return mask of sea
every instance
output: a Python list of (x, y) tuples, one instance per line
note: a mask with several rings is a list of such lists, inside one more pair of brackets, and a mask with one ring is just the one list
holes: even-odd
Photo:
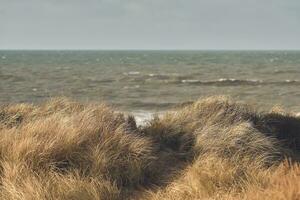
[(0, 104), (23, 102), (38, 103), (53, 97), (65, 96), (81, 101), (105, 102), (119, 110), (134, 114), (140, 121), (154, 114), (161, 113), (167, 110), (196, 100), (200, 98), (215, 95), (227, 95), (239, 101), (244, 101), (266, 110), (275, 105), (281, 106), (289, 111), (300, 112), (300, 51), (160, 51), (156, 50), (146, 51), (84, 50), (0, 50)]

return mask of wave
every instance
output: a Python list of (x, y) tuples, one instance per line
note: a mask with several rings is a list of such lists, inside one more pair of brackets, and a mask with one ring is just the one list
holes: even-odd
[(116, 81), (112, 79), (93, 79), (89, 78), (91, 79), (85, 79), (88, 81), (94, 83), (110, 83)]
[(25, 81), (25, 78), (24, 77), (8, 74), (1, 74), (1, 71), (0, 74), (0, 80), (4, 80), (4, 81), (8, 80), (9, 81), (18, 82)]
[(123, 75), (126, 77), (132, 77), (142, 79), (146, 79), (163, 80), (176, 80), (189, 79), (193, 77), (190, 75), (183, 75), (176, 73), (142, 73), (138, 71), (131, 71), (129, 72), (123, 72)]
[(144, 78), (148, 78), (160, 80), (167, 80), (171, 78), (172, 78), (172, 76), (167, 74), (147, 74), (149, 75)]
[(245, 79), (225, 78), (221, 78), (214, 80), (203, 80), (195, 79), (195, 76), (189, 75), (181, 75), (176, 73), (172, 74), (155, 74), (157, 73), (141, 74), (140, 72), (136, 71), (132, 71), (130, 72), (122, 73), (126, 76), (118, 80), (123, 81), (129, 81), (127, 80), (134, 82), (155, 82), (157, 81), (162, 82), (168, 84), (189, 84), (193, 85), (212, 86), (242, 86), (275, 85), (300, 85), (300, 80), (288, 80), (290, 79), (285, 80), (273, 81), (254, 79)]
[(298, 80), (293, 80), (273, 81), (267, 81), (252, 79), (233, 79), (219, 78), (221, 79), (210, 81), (204, 81), (192, 79), (190, 80), (181, 80), (181, 83), (188, 84), (202, 85), (206, 85), (211, 86), (211, 85), (216, 86), (230, 86), (253, 85), (300, 85), (300, 81)]
[(300, 71), (298, 70), (294, 70), (292, 69), (288, 70), (284, 70), (276, 69), (276, 71), (275, 69), (273, 73), (276, 74), (288, 74), (286, 73), (291, 74), (292, 72), (292, 74), (296, 73), (300, 73)]
[(123, 74), (127, 76), (134, 75), (138, 75), (141, 73), (138, 71), (132, 71), (128, 72), (124, 72)]
[(263, 83), (263, 81), (259, 80), (249, 80), (235, 79), (231, 79), (221, 78), (217, 80), (208, 81), (194, 80), (181, 80), (182, 83), (194, 84), (199, 85), (216, 85), (220, 86), (237, 85), (258, 85)]

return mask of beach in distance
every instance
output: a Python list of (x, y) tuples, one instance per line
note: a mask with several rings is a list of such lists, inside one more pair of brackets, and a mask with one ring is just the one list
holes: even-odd
[(42, 51), (0, 50), (0, 199), (13, 200), (53, 199), (70, 200), (184, 200), (205, 199), (218, 200), (223, 199), (236, 200), (300, 200), (300, 51)]

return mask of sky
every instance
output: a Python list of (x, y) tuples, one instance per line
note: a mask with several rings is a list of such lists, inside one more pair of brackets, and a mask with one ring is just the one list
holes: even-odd
[(0, 0), (0, 49), (213, 49), (232, 49), (300, 49), (300, 0), (295, 0)]

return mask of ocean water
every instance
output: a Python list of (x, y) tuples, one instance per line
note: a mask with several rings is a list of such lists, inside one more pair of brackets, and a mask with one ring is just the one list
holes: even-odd
[(132, 112), (143, 118), (147, 113), (162, 112), (179, 104), (192, 101), (204, 96), (217, 95), (229, 95), (238, 100), (250, 102), (268, 110), (273, 104), (280, 105), (291, 111), (300, 112), (300, 51), (7, 51), (1, 50), (0, 55), (0, 103), (17, 102), (39, 102), (50, 97), (63, 96), (71, 97), (83, 101), (105, 101), (120, 110)]

